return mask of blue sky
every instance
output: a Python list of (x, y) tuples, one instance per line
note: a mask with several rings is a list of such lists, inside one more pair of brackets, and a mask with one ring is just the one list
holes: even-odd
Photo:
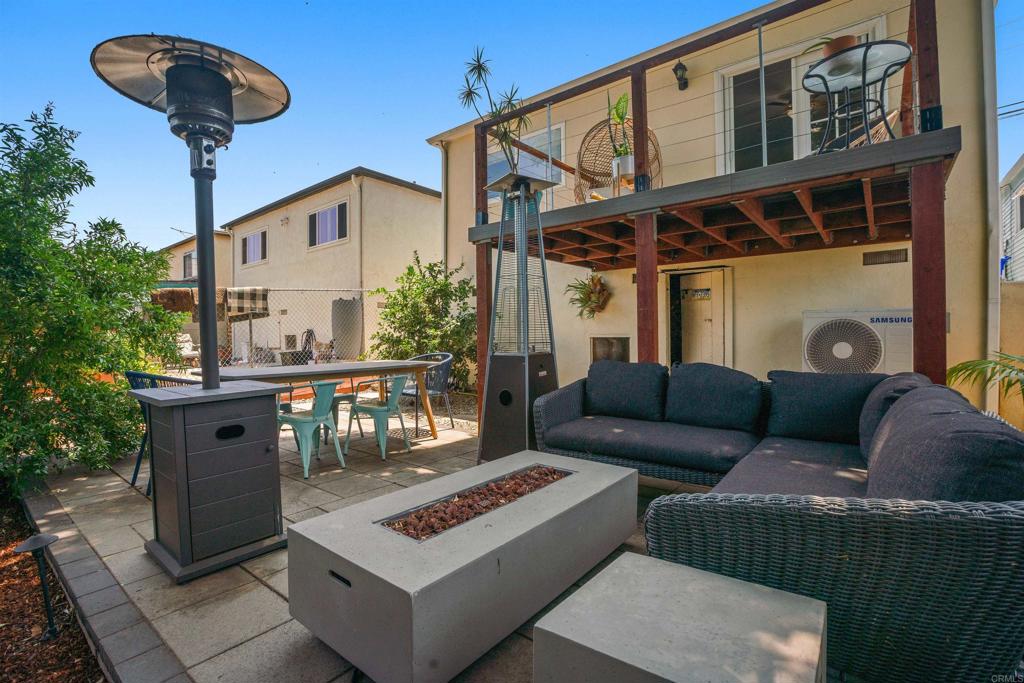
[[(59, 122), (81, 132), (76, 151), (93, 172), (97, 185), (77, 197), (71, 219), (81, 224), (102, 216), (120, 219), (133, 239), (155, 248), (181, 238), (172, 228), (191, 231), (195, 225), (186, 147), (169, 133), (164, 117), (115, 94), (92, 73), (87, 57), (95, 44), (115, 35), (152, 32), (184, 35), (231, 47), (271, 68), (289, 85), (294, 100), (291, 109), (275, 121), (237, 128), (231, 149), (219, 153), (215, 220), (219, 224), (267, 202), (353, 166), (362, 165), (438, 188), (440, 152), (424, 143), (427, 137), (469, 119), (455, 99), (465, 60), (477, 44), (485, 47), (500, 86), (515, 80), (527, 96), (762, 4), (751, 0), (722, 0), (707, 3), (649, 0), (638, 14), (620, 2), (559, 3), (519, 1), (527, 25), (505, 30), (479, 2), (329, 2), (321, 0), (179, 3), (0, 0), (0, 121), (20, 121), (52, 100)], [(1016, 67), (1024, 57), (1024, 0), (1000, 0), (996, 15), (999, 104), (1024, 101), (1024, 83)], [(1003, 121), (1000, 130), (1000, 170), (1005, 173), (1024, 149), (1024, 116)]]

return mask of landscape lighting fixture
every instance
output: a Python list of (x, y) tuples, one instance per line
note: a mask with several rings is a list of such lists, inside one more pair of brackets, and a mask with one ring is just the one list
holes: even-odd
[(265, 67), (235, 52), (201, 41), (173, 36), (148, 34), (124, 36), (110, 39), (97, 45), (92, 52), (90, 61), (95, 72), (108, 85), (133, 101), (166, 114), (172, 133), (185, 141), (190, 151), (191, 175), (194, 179), (198, 268), (199, 314), (202, 380), (204, 389), (219, 388), (214, 264), (212, 184), (216, 176), (215, 149), (231, 142), (235, 125), (265, 121), (283, 113), (290, 106), (290, 94), (284, 83)]

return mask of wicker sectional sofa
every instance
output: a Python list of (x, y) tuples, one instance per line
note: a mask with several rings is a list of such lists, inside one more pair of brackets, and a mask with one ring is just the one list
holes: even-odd
[(600, 362), (585, 379), (537, 399), (534, 410), (539, 449), (545, 451), (634, 467), (642, 474), (713, 487), (709, 493), (665, 495), (650, 503), (644, 522), (649, 552), (653, 556), (824, 600), (829, 606), (828, 658), (831, 677), (852, 681), (948, 681), (1011, 680), (1024, 658), (1024, 434), (979, 412), (957, 393), (917, 375), (827, 375), (774, 371), (766, 383), (734, 370), (700, 364), (675, 366), (670, 376), (662, 365)]

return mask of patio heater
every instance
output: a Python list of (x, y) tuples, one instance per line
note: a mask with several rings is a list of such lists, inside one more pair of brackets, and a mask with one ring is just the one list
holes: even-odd
[(498, 249), (480, 434), (478, 460), (487, 461), (536, 447), (532, 409), (535, 398), (558, 388), (545, 256), (538, 207), (542, 191), (554, 186), (553, 182), (513, 173), (509, 173), (488, 186), (487, 191), (500, 191), (502, 200), (498, 239)]
[(153, 499), (154, 538), (146, 543), (147, 552), (180, 583), (285, 545), (281, 511), (277, 448), (276, 385), (258, 382), (236, 381), (220, 387), (218, 354), (212, 188), (216, 173), (216, 149), (231, 142), (235, 124), (265, 121), (283, 113), (290, 104), (289, 90), (271, 71), (238, 53), (201, 41), (174, 36), (149, 34), (117, 37), (96, 45), (89, 59), (95, 72), (108, 86), (137, 103), (166, 114), (172, 133), (186, 141), (195, 194), (202, 385), (138, 390), (129, 393), (147, 405)]

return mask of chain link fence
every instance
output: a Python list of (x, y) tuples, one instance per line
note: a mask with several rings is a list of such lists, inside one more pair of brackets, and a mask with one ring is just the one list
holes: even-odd
[[(226, 314), (222, 306), (218, 306), (218, 353), (220, 366), (249, 366), (288, 365), (321, 362), (356, 360), (371, 357), (372, 337), (379, 327), (383, 296), (371, 296), (368, 290), (336, 289), (266, 288), (267, 302), (255, 312), (233, 315)], [(200, 333), (197, 321), (187, 321), (183, 327), (179, 342), (186, 365), (199, 366)]]

